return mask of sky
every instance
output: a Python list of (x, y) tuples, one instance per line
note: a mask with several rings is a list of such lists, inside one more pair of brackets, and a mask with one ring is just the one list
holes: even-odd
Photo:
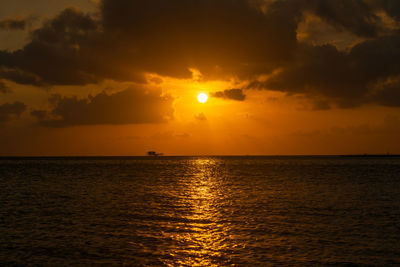
[[(0, 6), (0, 156), (58, 156), (143, 155), (152, 150), (169, 155), (279, 155), (400, 154), (400, 1), (394, 0), (120, 0), (1, 0)], [(208, 94), (208, 102), (200, 103), (197, 99), (199, 93)]]

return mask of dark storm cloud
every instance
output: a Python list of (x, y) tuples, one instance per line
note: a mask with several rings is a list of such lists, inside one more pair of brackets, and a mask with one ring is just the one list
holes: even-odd
[(356, 34), (359, 36), (368, 37), (374, 37), (378, 35), (382, 29), (380, 18), (376, 15), (376, 11), (373, 6), (369, 5), (363, 0), (305, 0), (308, 4), (311, 12), (320, 17), (327, 22), (337, 27), (341, 30), (346, 30)]
[(262, 83), (253, 82), (250, 87), (261, 89), (267, 88), (271, 90), (276, 90), (293, 94), (297, 93), (306, 94), (311, 96), (316, 95), (326, 96), (340, 101), (342, 106), (352, 105), (348, 101), (358, 101), (365, 92), (367, 80), (358, 74), (351, 60), (347, 54), (339, 51), (332, 45), (328, 45), (318, 47), (304, 46), (298, 56), (287, 66), (283, 70), (266, 81)]
[[(173, 0), (169, 1), (155, 0), (144, 1), (102, 0), (103, 28), (106, 35), (118, 33), (121, 41), (128, 44), (127, 51), (132, 50), (130, 57), (134, 58), (135, 66), (140, 66), (141, 70), (148, 72), (155, 72), (162, 75), (184, 78), (190, 77), (189, 67), (197, 67), (206, 79), (223, 78), (233, 74), (244, 77), (270, 71), (282, 60), (290, 58), (291, 52), (296, 45), (296, 25), (295, 21), (298, 15), (292, 6), (283, 12), (277, 12), (278, 7), (272, 8), (267, 17), (259, 9), (245, 0), (199, 0), (191, 1)], [(271, 41), (271, 39), (280, 40), (279, 44)]]
[[(253, 88), (283, 91), (292, 94), (304, 94), (313, 99), (326, 99), (324, 107), (329, 107), (331, 103), (344, 107), (352, 107), (368, 102), (398, 106), (385, 100), (398, 95), (396, 87), (381, 88), (377, 91), (371, 91), (379, 83), (400, 75), (398, 50), (400, 34), (398, 29), (400, 10), (399, 1), (383, 0), (277, 0), (273, 1), (249, 0), (102, 0), (98, 16), (92, 16), (75, 9), (67, 9), (32, 33), (31, 40), (23, 49), (14, 52), (0, 51), (0, 77), (24, 84), (43, 85), (82, 85), (107, 80), (145, 82), (144, 73), (152, 73), (179, 78), (191, 77), (190, 67), (198, 68), (205, 79), (237, 78), (250, 84), (243, 89)], [(310, 13), (340, 32), (349, 32), (364, 41), (345, 51), (340, 51), (332, 44), (326, 43), (322, 45), (300, 43), (297, 39), (298, 26)], [(267, 80), (258, 80), (260, 75), (268, 76)]]
[(400, 75), (400, 52), (398, 48), (400, 44), (400, 36), (391, 36), (363, 42), (357, 45), (348, 53), (339, 51), (333, 45), (315, 46), (310, 46), (306, 45), (299, 49), (298, 56), (280, 72), (264, 82), (253, 81), (246, 88), (276, 90), (293, 94), (298, 93), (306, 94), (310, 96), (324, 96), (329, 98), (341, 107), (353, 107), (368, 102), (376, 102), (383, 105), (389, 104), (381, 97), (384, 95), (388, 97), (396, 97), (396, 90), (391, 87), (385, 87), (380, 88), (379, 97), (369, 90), (374, 84), (392, 77)]
[(9, 30), (24, 30), (27, 25), (28, 21), (27, 19), (5, 19), (0, 21), (0, 29)]
[[(41, 79), (35, 84), (66, 85), (79, 85), (98, 82), (104, 79), (144, 82), (143, 74), (149, 72), (181, 78), (191, 77), (190, 67), (198, 67), (206, 78), (218, 78), (235, 73), (240, 76), (271, 71), (281, 60), (289, 58), (296, 43), (296, 16), (300, 15), (290, 4), (285, 12), (280, 12), (278, 7), (271, 8), (268, 17), (246, 0), (201, 0), (191, 1), (173, 0), (127, 1), (117, 0), (115, 1), (103, 1), (101, 5), (101, 17), (97, 19), (75, 9), (67, 9), (32, 33), (31, 40), (23, 49), (12, 53), (4, 51), (0, 54), (0, 66)], [(4, 77), (18, 82), (14, 77)], [(279, 39), (279, 43), (270, 41)]]
[(1, 124), (10, 120), (14, 117), (18, 117), (19, 116), (26, 110), (26, 106), (24, 103), (20, 102), (16, 101), (18, 102), (10, 103), (6, 103), (2, 105), (0, 105), (0, 124)]
[(400, 2), (397, 0), (366, 0), (373, 8), (377, 9), (381, 9), (388, 13), (388, 15), (398, 19), (400, 18)]
[(2, 69), (0, 66), (0, 77), (10, 80), (19, 84), (41, 86), (45, 85), (39, 76), (36, 75), (19, 69), (7, 68), (3, 67)]
[[(0, 65), (3, 65), (0, 74), (3, 77), (22, 84), (42, 85), (46, 84), (57, 85), (75, 85), (91, 83), (96, 81), (95, 75), (96, 69), (93, 61), (86, 61), (90, 57), (84, 49), (88, 49), (95, 33), (97, 33), (97, 23), (88, 15), (82, 13), (75, 9), (67, 9), (53, 19), (47, 22), (43, 26), (32, 33), (31, 40), (23, 49), (13, 52), (4, 52), (0, 53)], [(91, 67), (87, 62), (93, 64)]]
[(240, 101), (244, 101), (246, 97), (246, 95), (244, 94), (242, 89), (227, 89), (227, 90), (215, 92), (216, 93), (212, 93), (212, 96), (215, 97), (219, 98), (235, 100)]
[(53, 107), (50, 112), (42, 110), (35, 110), (31, 112), (31, 115), (37, 118), (39, 125), (51, 127), (64, 127), (78, 125), (120, 124), (158, 123), (164, 122), (173, 117), (172, 98), (153, 93), (147, 93), (142, 90), (132, 88), (113, 94), (101, 93), (95, 96), (90, 96), (86, 99), (79, 99), (76, 97), (63, 97), (59, 95), (53, 95), (49, 100)]

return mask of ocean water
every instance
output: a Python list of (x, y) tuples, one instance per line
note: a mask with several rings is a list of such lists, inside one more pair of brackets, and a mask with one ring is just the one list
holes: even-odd
[(365, 157), (129, 157), (125, 158), (38, 158), (0, 159), (0, 265), (83, 266), (103, 265), (126, 266), (396, 266), (400, 265), (400, 158)]

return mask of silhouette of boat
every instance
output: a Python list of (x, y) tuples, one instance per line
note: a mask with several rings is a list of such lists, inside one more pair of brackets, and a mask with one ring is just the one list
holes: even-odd
[(147, 154), (149, 156), (163, 156), (163, 153), (158, 153), (154, 151), (148, 151)]

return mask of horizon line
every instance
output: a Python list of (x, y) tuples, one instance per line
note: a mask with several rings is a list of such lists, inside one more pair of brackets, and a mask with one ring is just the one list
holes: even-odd
[(116, 157), (122, 158), (135, 157), (154, 158), (177, 157), (400, 157), (400, 154), (382, 153), (371, 154), (367, 153), (361, 154), (219, 154), (181, 155), (165, 155), (159, 156), (137, 155), (0, 155), (0, 159), (5, 158), (109, 158)]

